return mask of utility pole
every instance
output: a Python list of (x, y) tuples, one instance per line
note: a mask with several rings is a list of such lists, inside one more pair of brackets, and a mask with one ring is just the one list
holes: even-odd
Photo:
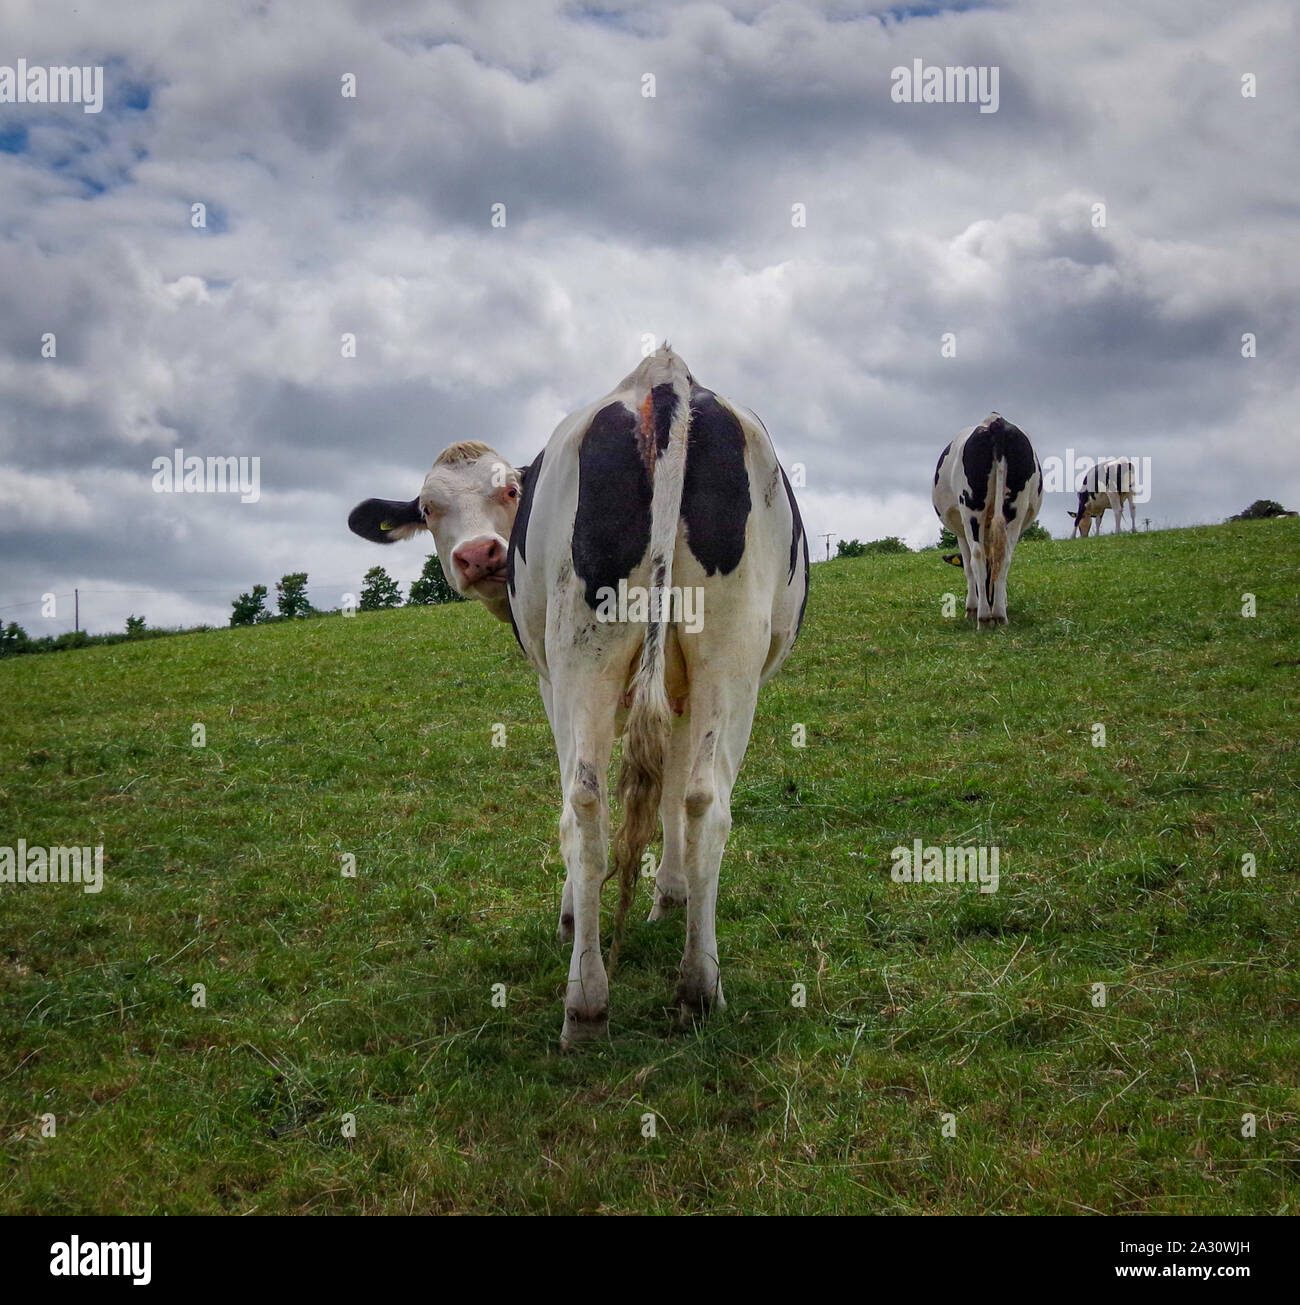
[(833, 536), (834, 532), (827, 532), (822, 536), (826, 542), (826, 560), (830, 560), (830, 554), (829, 550), (830, 546), (830, 541)]
[(79, 631), (79, 590), (74, 587), (74, 631)]

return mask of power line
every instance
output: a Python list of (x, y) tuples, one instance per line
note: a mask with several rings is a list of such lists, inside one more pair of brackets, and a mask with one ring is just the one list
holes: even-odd
[[(42, 598), (26, 601), (0, 605), (0, 610), (7, 610), (41, 604), (46, 600)], [(56, 598), (65, 598), (73, 596), (71, 592), (63, 594), (57, 594), (53, 596)]]

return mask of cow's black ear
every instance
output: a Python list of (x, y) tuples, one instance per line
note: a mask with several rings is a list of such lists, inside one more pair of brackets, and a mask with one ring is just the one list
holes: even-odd
[(348, 527), (356, 534), (370, 541), (385, 544), (408, 538), (425, 527), (418, 498), (407, 502), (371, 498), (357, 505), (348, 516)]
[(1077, 513), (1072, 511), (1067, 510), (1067, 514), (1071, 519), (1076, 518)]
[(956, 566), (962, 566), (964, 565), (960, 554), (949, 554), (942, 556), (942, 560), (946, 563)]

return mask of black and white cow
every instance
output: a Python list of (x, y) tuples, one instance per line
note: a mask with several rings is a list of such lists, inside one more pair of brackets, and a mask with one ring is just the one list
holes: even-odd
[(1021, 430), (994, 412), (984, 422), (954, 439), (941, 453), (936, 469), (931, 500), (941, 521), (956, 537), (967, 582), (966, 614), (977, 616), (980, 628), (1007, 623), (1006, 581), (1015, 546), (1022, 532), (1037, 516), (1042, 504), (1043, 474), (1030, 442)]
[(1104, 459), (1092, 467), (1083, 477), (1083, 488), (1079, 490), (1077, 511), (1067, 513), (1074, 521), (1073, 536), (1075, 532), (1085, 537), (1089, 534), (1092, 520), (1097, 518), (1097, 534), (1101, 533), (1101, 517), (1108, 508), (1114, 512), (1115, 533), (1120, 533), (1122, 522), (1122, 508), (1126, 501), (1129, 507), (1132, 533), (1136, 531), (1136, 513), (1135, 500), (1136, 472), (1132, 462), (1124, 458)]
[[(724, 1007), (715, 930), (715, 906), (720, 864), (731, 823), (731, 794), (748, 742), (759, 689), (786, 661), (802, 621), (808, 586), (808, 548), (795, 498), (759, 418), (700, 386), (668, 345), (647, 358), (608, 395), (562, 421), (532, 465), (518, 472), (481, 442), (456, 444), (439, 455), (417, 498), (407, 503), (367, 499), (348, 518), (353, 532), (383, 543), (429, 529), (452, 585), (510, 623), (535, 670), (558, 752), (562, 785), (561, 844), (567, 871), (558, 934), (572, 945), (562, 1038), (563, 1046), (606, 1032), (609, 982), (600, 944), (600, 889), (612, 872), (621, 882), (615, 938), (630, 902), (644, 849), (662, 820), (663, 844), (651, 920), (686, 904), (686, 941), (676, 996), (684, 1019)], [(624, 822), (614, 841), (614, 871), (608, 869), (609, 815), (607, 776), (614, 740), (625, 738), (618, 787)]]

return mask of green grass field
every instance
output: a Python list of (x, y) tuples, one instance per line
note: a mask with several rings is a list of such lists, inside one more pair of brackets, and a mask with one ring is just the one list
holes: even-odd
[[(475, 605), (403, 610), (10, 659), (0, 664), (0, 845), (104, 844), (104, 891), (38, 884), (0, 885), (0, 1212), (1295, 1212), (1300, 1193), (1300, 988), (1296, 968), (1300, 842), (1300, 522), (1286, 520), (1022, 546), (1010, 578), (1011, 625), (986, 634), (941, 615), (941, 595), (965, 582), (933, 552), (817, 565), (804, 633), (785, 670), (765, 692), (736, 795), (717, 918), (728, 1011), (704, 1028), (678, 1032), (672, 998), (683, 920), (647, 925), (644, 884), (612, 988), (612, 1041), (565, 1055), (557, 1049), (568, 951), (554, 940), (561, 881), (556, 760), (534, 680), (508, 630)], [(1001, 889), (891, 882), (890, 849), (914, 841), (998, 845)]]

